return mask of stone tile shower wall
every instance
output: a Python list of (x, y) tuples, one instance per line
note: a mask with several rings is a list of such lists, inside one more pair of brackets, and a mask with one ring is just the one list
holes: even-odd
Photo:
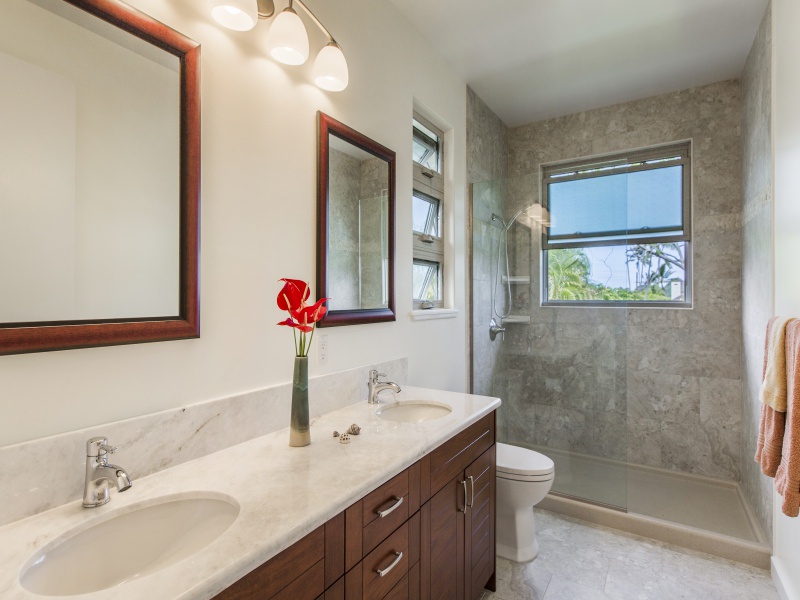
[(472, 234), (472, 296), (471, 300), (472, 324), (470, 331), (472, 347), (472, 392), (478, 394), (493, 395), (493, 374), (498, 371), (502, 344), (499, 339), (494, 342), (489, 340), (488, 330), (492, 312), (491, 301), (492, 276), (495, 265), (499, 227), (491, 222), (492, 213), (504, 215), (505, 195), (503, 180), (506, 175), (507, 146), (505, 125), (469, 87), (467, 93), (467, 180), (472, 183), (473, 205)]
[(742, 284), (743, 322), (743, 419), (742, 468), (741, 479), (743, 490), (755, 512), (762, 529), (771, 540), (772, 531), (772, 480), (762, 474), (754, 460), (760, 411), (759, 390), (761, 381), (765, 326), (773, 311), (772, 202), (771, 99), (771, 8), (768, 6), (742, 76), (743, 182), (743, 280)]
[(526, 232), (524, 224), (515, 225), (514, 274), (527, 270), (531, 277), (530, 287), (514, 292), (514, 312), (531, 316), (531, 325), (509, 325), (502, 359), (494, 372), (495, 394), (502, 396), (512, 442), (551, 447), (696, 474), (737, 480), (740, 475), (742, 395), (741, 258), (742, 239), (740, 105), (738, 81), (727, 81), (510, 129), (508, 135), (509, 154), (505, 217), (539, 200), (539, 167), (543, 163), (621, 151), (688, 139), (693, 139), (693, 259), (694, 305), (692, 309), (553, 308), (540, 306), (539, 265), (540, 233), (536, 227)]
[(359, 274), (358, 213), (359, 183), (361, 171), (361, 165), (358, 159), (331, 147), (329, 154), (331, 179), (330, 184), (330, 237), (331, 257), (328, 267), (330, 271), (329, 308), (348, 309), (359, 305), (358, 272)]
[(330, 272), (329, 294), (331, 307), (340, 309), (367, 308), (376, 308), (387, 305), (383, 300), (383, 231), (382, 224), (386, 215), (385, 194), (388, 184), (386, 162), (376, 158), (361, 160), (331, 147), (329, 152), (330, 168), (330, 238), (329, 243), (331, 247), (329, 268)]

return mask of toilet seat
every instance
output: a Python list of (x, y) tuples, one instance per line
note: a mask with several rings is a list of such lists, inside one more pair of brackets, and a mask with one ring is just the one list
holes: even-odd
[(548, 481), (554, 477), (554, 462), (548, 457), (532, 450), (526, 448), (500, 443), (496, 443), (496, 466), (497, 476), (505, 479), (519, 481)]
[(498, 471), (496, 474), (497, 478), (511, 481), (530, 482), (544, 482), (554, 480), (554, 473), (542, 475), (523, 475), (511, 474)]

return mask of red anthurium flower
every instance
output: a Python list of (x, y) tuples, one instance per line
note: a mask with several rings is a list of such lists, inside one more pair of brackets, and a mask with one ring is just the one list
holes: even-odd
[[(288, 311), (290, 316), (284, 321), (280, 321), (277, 325), (291, 327), (294, 331), (294, 338), (296, 357), (307, 357), (316, 325), (327, 313), (327, 309), (323, 304), (329, 299), (324, 297), (311, 306), (306, 305), (306, 301), (310, 296), (310, 289), (307, 283), (301, 280), (284, 278), (279, 281), (285, 282), (277, 298), (277, 304), (280, 309)], [(297, 330), (301, 331), (299, 336)], [(311, 336), (307, 337), (310, 332)]]
[(293, 328), (298, 329), (304, 333), (312, 332), (313, 328), (314, 327), (293, 321), (291, 318), (288, 318), (284, 321), (278, 322), (277, 325), (288, 326)]
[(307, 284), (301, 280), (283, 278), (279, 280), (285, 283), (278, 295), (277, 302), (279, 309), (288, 311), (293, 310), (298, 310), (303, 307), (310, 294), (310, 290)]
[(299, 309), (290, 311), (292, 315), (298, 322), (306, 325), (310, 323), (315, 323), (322, 319), (327, 312), (327, 308), (323, 305), (329, 298), (323, 298), (311, 306), (303, 306)]

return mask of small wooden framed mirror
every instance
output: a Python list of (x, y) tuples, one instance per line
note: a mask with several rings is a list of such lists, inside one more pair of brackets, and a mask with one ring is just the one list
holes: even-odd
[(318, 225), (317, 248), (317, 295), (328, 298), (328, 312), (318, 326), (325, 327), (392, 321), (396, 320), (394, 274), (395, 246), (395, 152), (325, 114), (318, 112)]

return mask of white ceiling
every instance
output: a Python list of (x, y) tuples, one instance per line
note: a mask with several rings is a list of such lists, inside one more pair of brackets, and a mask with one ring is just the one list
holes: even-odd
[(467, 83), (509, 126), (513, 126), (733, 78), (740, 76), (768, 0), (483, 0), (390, 0), (422, 33)]

